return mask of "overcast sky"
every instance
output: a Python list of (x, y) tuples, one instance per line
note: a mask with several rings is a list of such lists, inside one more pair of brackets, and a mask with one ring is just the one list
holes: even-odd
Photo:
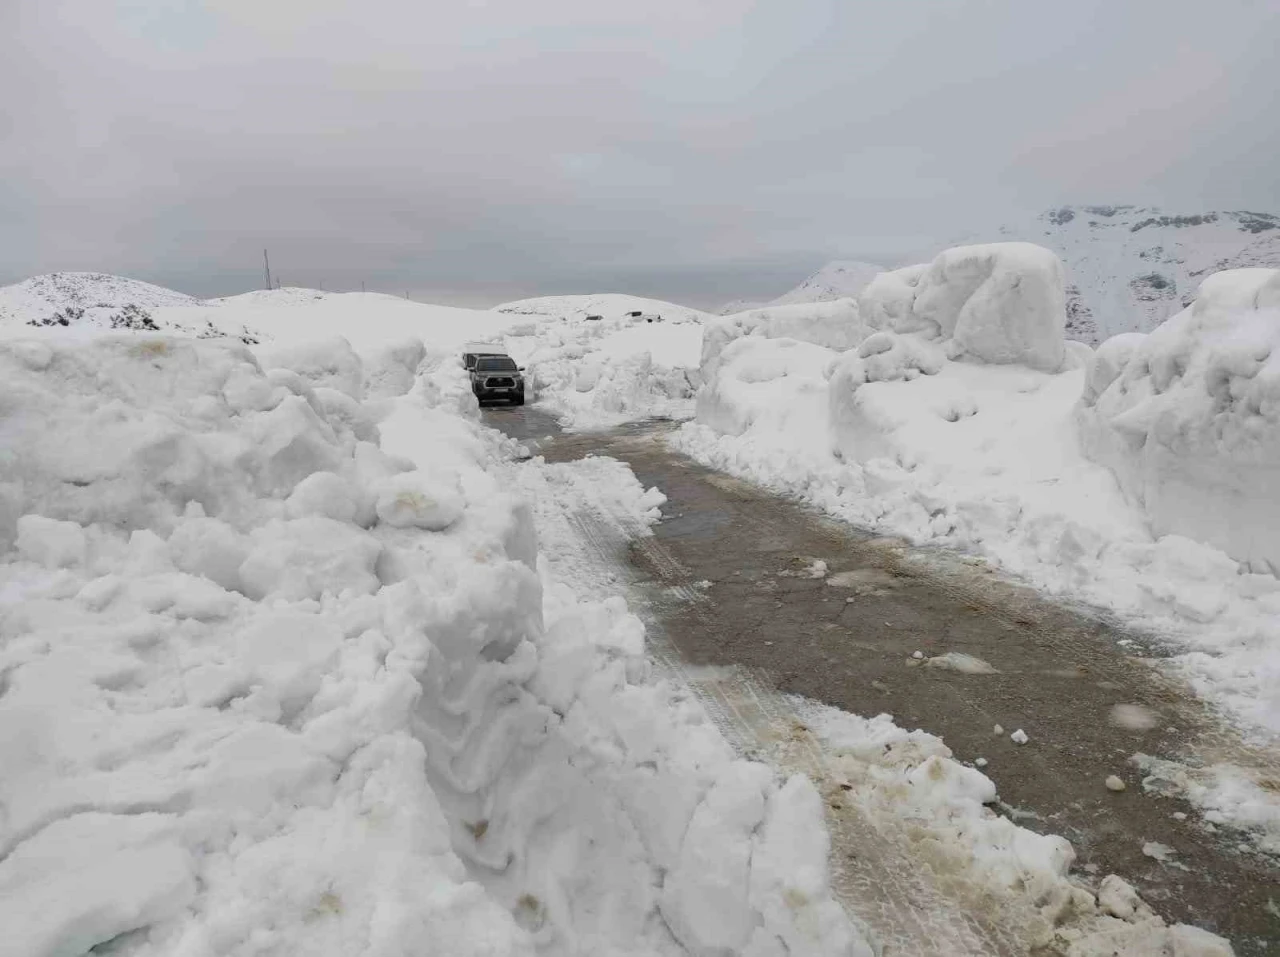
[(953, 0), (165, 0), (0, 0), (0, 283), (63, 268), (124, 273), (200, 295), (233, 293), (261, 284), (262, 247), (286, 284), (408, 292), (419, 298), (478, 305), (548, 292), (631, 291), (708, 306), (733, 298), (777, 295), (830, 258), (861, 258), (893, 265), (924, 256), (939, 244), (1063, 203), (1139, 202), (1187, 212), (1226, 207), (1280, 212), (1280, 4), (1273, 0)]

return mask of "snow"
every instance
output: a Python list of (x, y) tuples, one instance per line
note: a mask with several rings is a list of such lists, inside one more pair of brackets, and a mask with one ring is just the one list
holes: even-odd
[(569, 321), (564, 315), (545, 323), (516, 325), (509, 329), (505, 341), (507, 349), (524, 367), (537, 404), (556, 415), (570, 429), (600, 429), (643, 418), (688, 418), (692, 413), (692, 399), (700, 379), (698, 365), (702, 339), (702, 319), (677, 315), (656, 324), (616, 316), (593, 322)]
[(6, 928), (0, 954), (28, 957), (81, 953), (108, 940), (117, 954), (369, 953), (530, 954), (869, 954), (829, 890), (822, 802), (810, 784), (737, 757), (684, 688), (653, 677), (644, 654), (644, 627), (619, 597), (585, 596), (554, 576), (539, 510), (562, 510), (602, 482), (639, 528), (656, 519), (662, 499), (616, 461), (514, 462), (515, 444), (480, 425), (465, 373), (447, 343), (475, 330), (441, 320), (445, 347), (406, 344), (410, 306), (379, 322), (396, 336), (363, 350), (279, 313), (326, 314), (325, 302), (268, 308), (254, 301), (274, 339), (257, 357), (239, 342), (136, 335), (89, 338), (52, 335), (0, 343), (0, 671), (5, 677), (0, 706), (0, 917)]
[[(708, 323), (696, 419), (672, 435), (671, 444), (702, 462), (791, 495), (874, 531), (964, 549), (1048, 592), (1109, 610), (1182, 646), (1169, 665), (1246, 725), (1280, 732), (1280, 582), (1272, 572), (1270, 547), (1280, 538), (1273, 486), (1277, 465), (1270, 368), (1275, 320), (1268, 320), (1273, 270), (1223, 274), (1206, 283), (1203, 301), (1147, 338), (1130, 335), (1097, 351), (1067, 343), (1060, 372), (979, 360), (945, 337), (944, 327), (985, 296), (969, 290), (991, 280), (1001, 261), (1039, 263), (1027, 272), (1044, 280), (1056, 271), (1051, 258), (1019, 248), (1009, 253), (968, 250), (944, 254), (930, 266), (881, 274), (859, 298), (859, 320), (872, 332), (855, 347), (840, 351), (784, 335), (770, 339), (767, 326), (730, 340), (722, 332), (736, 316)], [(1003, 320), (979, 325), (986, 331), (1008, 329)], [(1019, 347), (1029, 341), (1020, 333), (1009, 333)]]
[(1013, 732), (1010, 736), (1011, 741), (1016, 744), (1021, 745), (1027, 744), (1029, 740), (1029, 737), (1023, 729), (1019, 728)]
[[(1067, 265), (1068, 336), (1092, 345), (1125, 332), (1148, 332), (1191, 302), (1202, 279), (1215, 272), (1252, 267), (1273, 267), (1280, 263), (1280, 218), (1273, 214), (1244, 211), (1196, 211), (1172, 214), (1157, 208), (1134, 206), (1077, 206), (1048, 210), (1033, 219), (1000, 227), (998, 238), (1033, 242), (1054, 250)], [(990, 241), (992, 235), (980, 235), (967, 241)]]
[(961, 352), (988, 363), (1016, 363), (1049, 372), (1059, 371), (1064, 359), (1063, 329), (1065, 322), (1064, 270), (1061, 261), (1052, 252), (1029, 243), (1001, 243), (950, 248), (937, 256), (919, 280), (911, 313), (917, 320), (935, 323), (943, 337), (952, 340)]
[(979, 770), (957, 762), (940, 739), (921, 730), (909, 731), (895, 725), (888, 714), (865, 719), (801, 698), (792, 698), (797, 715), (829, 747), (832, 771), (848, 783), (842, 799), (854, 802), (884, 838), (905, 827), (912, 846), (926, 849), (936, 872), (963, 873), (967, 884), (998, 900), (1021, 894), (1035, 900), (1042, 920), (1038, 940), (1031, 942), (1051, 952), (1081, 957), (1113, 957), (1117, 954), (1222, 957), (1233, 953), (1226, 940), (1186, 924), (1166, 925), (1121, 877), (1107, 874), (1093, 890), (1069, 870), (1075, 853), (1065, 838), (1031, 832), (987, 807), (998, 800), (995, 783)]
[(548, 318), (570, 322), (581, 322), (589, 315), (599, 315), (604, 320), (622, 320), (631, 312), (661, 316), (664, 321), (701, 322), (711, 317), (705, 312), (665, 301), (623, 294), (590, 294), (540, 297), (504, 303), (494, 307), (495, 312), (512, 315)]
[(137, 280), (106, 274), (87, 272), (63, 272), (33, 277), (8, 286), (0, 287), (0, 324), (44, 320), (71, 307), (87, 310), (119, 312), (122, 307), (133, 305), (148, 309), (164, 306), (191, 306), (200, 303), (195, 297)]
[(768, 307), (825, 302), (857, 296), (883, 270), (882, 266), (855, 260), (837, 260), (827, 263), (794, 288), (768, 302), (757, 302), (745, 300), (736, 300), (724, 305), (717, 313), (723, 316)]
[(1221, 272), (1204, 281), (1194, 304), (1146, 336), (1131, 334), (1105, 343), (1091, 370), (1078, 413), (1085, 454), (1111, 468), (1128, 497), (1146, 513), (1156, 534), (1178, 535), (1217, 547), (1250, 570), (1274, 575), (1280, 572), (1280, 503), (1274, 494), (1280, 469), (1280, 269), (1252, 269)]
[(709, 321), (704, 324), (701, 352), (701, 365), (704, 375), (713, 375), (718, 367), (720, 356), (729, 343), (744, 336), (759, 336), (771, 339), (787, 338), (819, 345), (840, 351), (856, 346), (870, 331), (861, 319), (857, 302), (851, 298), (816, 304), (800, 304), (759, 309)]

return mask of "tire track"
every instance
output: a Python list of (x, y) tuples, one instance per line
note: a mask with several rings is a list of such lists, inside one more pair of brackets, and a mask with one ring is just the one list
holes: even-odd
[[(913, 856), (900, 826), (868, 812), (832, 770), (819, 741), (796, 716), (783, 696), (770, 688), (763, 677), (738, 667), (713, 674), (687, 668), (663, 627), (659, 612), (670, 603), (683, 603), (698, 616), (714, 616), (714, 605), (696, 585), (689, 570), (629, 514), (610, 513), (600, 501), (593, 510), (574, 512), (570, 521), (594, 562), (625, 574), (627, 553), (662, 586), (657, 596), (635, 602), (636, 581), (632, 581), (633, 609), (646, 622), (649, 655), (663, 676), (693, 691), (712, 721), (740, 755), (772, 764), (782, 774), (806, 774), (824, 797), (831, 848), (832, 890), (854, 922), (862, 927), (884, 957), (1014, 957), (1028, 953), (1027, 935), (1009, 930), (1001, 902), (954, 895), (937, 882), (930, 867)], [(973, 916), (987, 911), (987, 921)]]

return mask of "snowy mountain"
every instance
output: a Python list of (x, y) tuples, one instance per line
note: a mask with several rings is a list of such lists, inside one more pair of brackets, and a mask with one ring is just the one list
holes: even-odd
[[(1267, 213), (1227, 211), (1172, 215), (1148, 206), (1077, 206), (1046, 211), (1028, 223), (1003, 226), (999, 239), (1035, 242), (1056, 251), (1066, 264), (1068, 288), (1068, 336), (1093, 344), (1124, 331), (1148, 331), (1185, 307), (1192, 299), (1201, 280), (1212, 273), (1226, 269), (1280, 265), (1280, 217)], [(989, 235), (968, 241), (992, 241)]]
[(719, 315), (728, 315), (768, 306), (828, 301), (857, 295), (885, 267), (860, 261), (838, 261), (829, 262), (788, 292), (768, 302), (737, 300), (727, 303), (718, 310)]

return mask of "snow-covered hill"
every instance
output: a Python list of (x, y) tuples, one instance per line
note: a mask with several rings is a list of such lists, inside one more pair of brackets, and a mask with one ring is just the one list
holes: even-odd
[[(1219, 270), (1260, 266), (1280, 267), (1280, 217), (1267, 213), (1228, 211), (1173, 215), (1152, 207), (1126, 206), (1077, 206), (1046, 211), (1027, 223), (1007, 225), (999, 230), (999, 239), (1031, 241), (1054, 250), (1065, 261), (1067, 277), (1068, 336), (1093, 344), (1123, 332), (1148, 331), (1189, 304), (1201, 280)], [(992, 236), (971, 237), (975, 241), (991, 241)]]
[(59, 272), (30, 278), (8, 286), (0, 287), (0, 324), (18, 323), (69, 326), (85, 324), (110, 328), (154, 328), (149, 317), (150, 309), (199, 305), (200, 301), (186, 294), (138, 280), (107, 274), (88, 272)]
[(619, 318), (632, 311), (661, 315), (665, 321), (687, 321), (700, 322), (710, 318), (710, 314), (691, 308), (660, 300), (623, 294), (585, 294), (536, 297), (502, 304), (494, 307), (495, 311), (506, 314), (525, 315), (536, 317), (555, 317), (580, 320), (589, 315), (598, 315), (605, 319)]
[(718, 310), (718, 315), (730, 315), (763, 307), (814, 302), (824, 302), (857, 295), (878, 274), (884, 270), (883, 266), (859, 261), (840, 260), (829, 262), (788, 292), (768, 302), (737, 300), (727, 303)]

